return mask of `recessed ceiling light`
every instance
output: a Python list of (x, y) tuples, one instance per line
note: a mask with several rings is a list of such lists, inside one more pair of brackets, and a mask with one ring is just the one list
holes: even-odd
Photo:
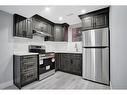
[(60, 22), (61, 21), (63, 20), (63, 17), (60, 17), (58, 18)]
[(86, 11), (87, 10), (83, 9), (81, 11), (82, 14), (86, 13)]
[(50, 11), (50, 8), (49, 7), (45, 7), (45, 11)]

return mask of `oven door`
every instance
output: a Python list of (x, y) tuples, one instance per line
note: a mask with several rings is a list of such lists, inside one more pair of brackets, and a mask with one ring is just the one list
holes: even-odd
[(55, 61), (54, 56), (53, 58), (50, 58), (42, 59), (42, 57), (39, 61), (39, 74), (42, 74), (54, 69), (55, 69)]

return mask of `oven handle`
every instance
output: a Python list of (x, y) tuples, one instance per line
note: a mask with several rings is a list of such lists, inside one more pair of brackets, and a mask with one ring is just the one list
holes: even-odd
[(55, 58), (53, 57), (41, 57), (43, 58), (39, 58), (39, 60), (47, 59), (51, 58)]

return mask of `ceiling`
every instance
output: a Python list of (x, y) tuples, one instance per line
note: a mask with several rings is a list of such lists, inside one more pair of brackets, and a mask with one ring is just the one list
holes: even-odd
[[(47, 19), (55, 23), (67, 23), (71, 25), (78, 23), (82, 22), (81, 21), (78, 16), (78, 15), (82, 14), (81, 11), (82, 9), (86, 11), (86, 13), (92, 11), (106, 7), (107, 7), (106, 5), (102, 6), (98, 5), (98, 6), (93, 5), (95, 6), (84, 6), (86, 5), (82, 6), (39, 6), (35, 5), (37, 6), (0, 6), (0, 10), (2, 10), (12, 14), (16, 13), (29, 18), (30, 17), (34, 15), (34, 14), (38, 14)], [(61, 17), (63, 18), (60, 22), (58, 18)], [(45, 10), (46, 7), (48, 7), (48, 10)]]

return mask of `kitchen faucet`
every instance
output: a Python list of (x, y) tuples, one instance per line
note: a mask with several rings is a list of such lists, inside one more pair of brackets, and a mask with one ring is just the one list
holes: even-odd
[(78, 52), (78, 47), (76, 42), (75, 45), (76, 52)]

